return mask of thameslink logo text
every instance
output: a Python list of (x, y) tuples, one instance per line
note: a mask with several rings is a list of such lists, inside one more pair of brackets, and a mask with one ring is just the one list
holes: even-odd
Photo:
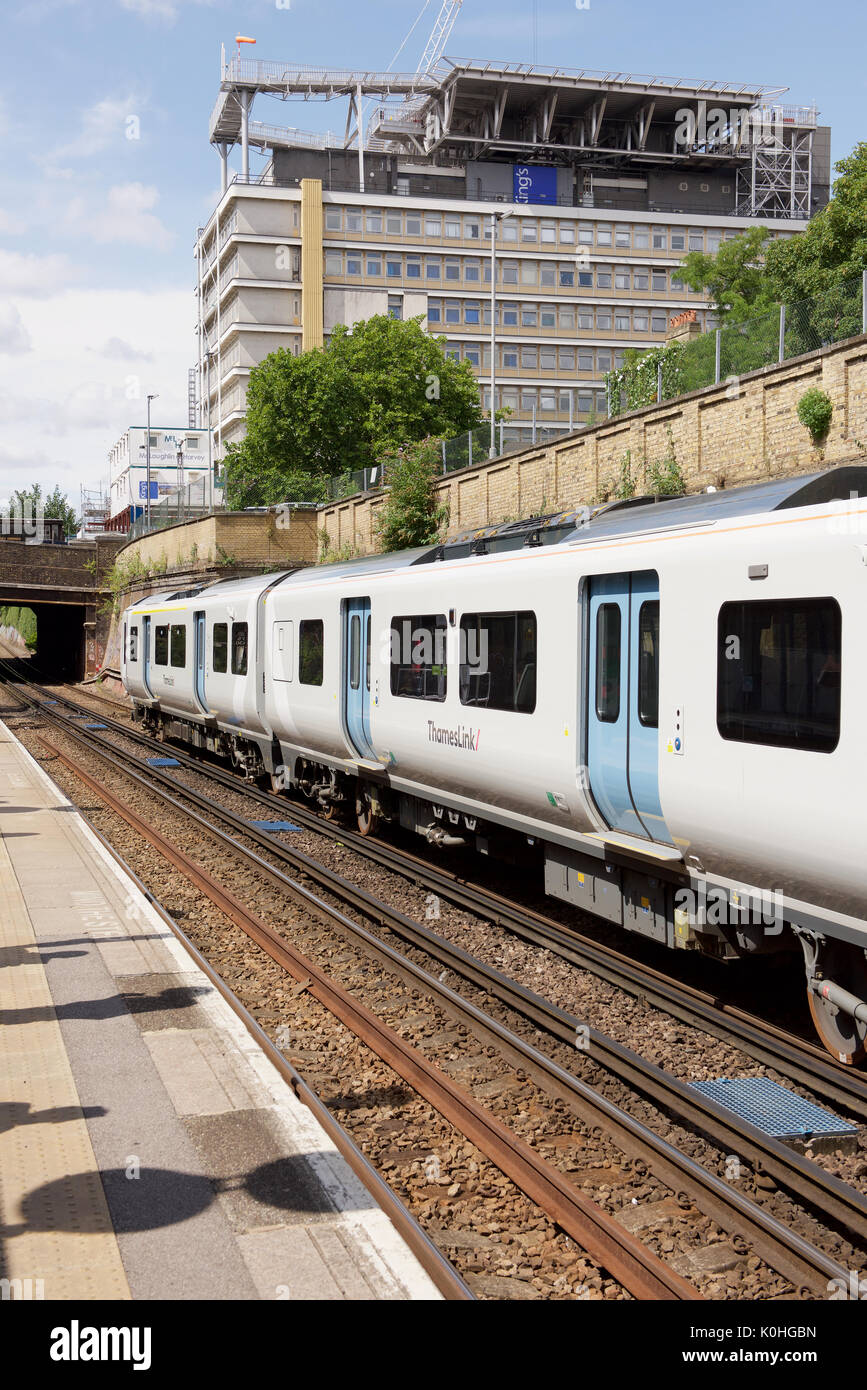
[(460, 724), (453, 728), (447, 728), (436, 726), (431, 720), (427, 721), (429, 741), (478, 752), (480, 733), (480, 729), (471, 729)]

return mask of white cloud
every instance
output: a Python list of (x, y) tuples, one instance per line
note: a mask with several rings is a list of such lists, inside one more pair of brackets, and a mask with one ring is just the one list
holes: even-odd
[(75, 273), (65, 255), (55, 254), (40, 256), (32, 253), (26, 254), (0, 249), (0, 292), (10, 292), (22, 295), (42, 297), (50, 295), (67, 286)]
[(32, 344), (31, 339), (20, 313), (16, 306), (12, 303), (0, 304), (0, 354), (14, 356), (32, 351)]
[(101, 355), (111, 359), (123, 361), (153, 361), (153, 354), (140, 351), (119, 337), (112, 337), (106, 342), (101, 350)]
[[(121, 0), (121, 7), (146, 19), (172, 23), (177, 18), (179, 7), (185, 0)], [(193, 3), (204, 5), (212, 4), (212, 0), (192, 0)]]
[[(190, 295), (187, 289), (125, 290), (73, 289), (27, 304), (26, 325), (34, 349), (26, 355), (5, 358), (0, 383), (0, 499), (12, 488), (39, 482), (49, 491), (58, 481), (76, 504), (80, 485), (95, 486), (108, 475), (107, 452), (130, 424), (145, 422), (147, 392), (159, 393), (153, 417), (173, 426), (187, 418), (187, 370), (195, 361), (196, 346), (191, 328)], [(106, 355), (103, 349), (114, 341), (124, 344), (140, 360)]]
[(0, 234), (7, 235), (19, 235), (23, 233), (27, 230), (27, 225), (22, 221), (13, 219), (9, 214), (0, 208)]
[(101, 204), (92, 198), (76, 197), (69, 203), (66, 213), (66, 223), (69, 231), (105, 243), (113, 242), (145, 246), (157, 250), (166, 250), (173, 242), (174, 236), (151, 210), (159, 201), (159, 192), (155, 186), (132, 182), (111, 187)]
[(102, 152), (113, 143), (125, 138), (130, 119), (140, 115), (145, 101), (139, 96), (132, 92), (121, 98), (105, 98), (82, 112), (80, 128), (72, 140), (50, 149), (44, 157), (43, 163), (53, 164), (57, 161), (72, 158), (86, 158)]

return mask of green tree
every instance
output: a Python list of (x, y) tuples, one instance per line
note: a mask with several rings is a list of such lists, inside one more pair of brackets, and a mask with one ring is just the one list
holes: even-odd
[(720, 324), (741, 322), (771, 311), (776, 303), (773, 287), (765, 271), (765, 258), (770, 235), (768, 229), (757, 225), (736, 238), (722, 242), (717, 253), (713, 255), (695, 251), (688, 254), (678, 275), (695, 292), (708, 294), (713, 300), (714, 311)]
[(386, 458), (386, 478), (389, 490), (386, 499), (377, 516), (376, 525), (381, 549), (386, 552), (436, 543), (448, 518), (448, 507), (439, 503), (435, 486), (440, 464), (439, 442), (431, 438), (407, 446), (392, 458)]
[(68, 501), (66, 494), (62, 493), (57, 484), (48, 496), (43, 497), (41, 485), (35, 482), (30, 489), (16, 489), (13, 495), (16, 502), (23, 508), (30, 507), (34, 516), (42, 505), (44, 518), (63, 520), (64, 531), (67, 536), (75, 535), (78, 529), (79, 522), (74, 509)]
[(425, 333), (418, 318), (401, 322), (383, 314), (356, 324), (351, 331), (338, 324), (327, 346), (296, 356), (280, 348), (252, 370), (247, 398), (247, 433), (241, 444), (227, 448), (226, 467), (229, 503), (236, 508), (285, 500), (323, 500), (327, 478), (378, 463), (388, 450), (432, 436), (457, 434), (481, 424), (478, 387), (468, 362), (458, 363), (444, 353), (445, 340)]
[(769, 244), (766, 255), (766, 276), (778, 300), (787, 304), (837, 287), (841, 282), (860, 276), (867, 263), (867, 141), (857, 144), (850, 155), (835, 164), (835, 172), (841, 176), (834, 181), (831, 201), (812, 218), (803, 234)]

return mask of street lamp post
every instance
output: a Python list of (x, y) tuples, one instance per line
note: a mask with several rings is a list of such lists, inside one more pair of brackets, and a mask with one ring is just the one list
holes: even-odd
[(178, 445), (177, 454), (178, 499), (178, 520), (182, 519), (184, 477), (183, 460), (184, 456), (183, 451), (183, 441)]
[(157, 398), (157, 393), (147, 394), (147, 423), (146, 446), (146, 529), (150, 531), (151, 514), (151, 401)]
[(500, 213), (492, 213), (490, 221), (491, 239), (491, 293), (490, 297), (491, 337), (490, 392), (490, 438), (489, 457), (493, 458), (496, 454), (495, 419), (496, 357), (496, 239), (498, 222), (509, 214), (505, 211)]

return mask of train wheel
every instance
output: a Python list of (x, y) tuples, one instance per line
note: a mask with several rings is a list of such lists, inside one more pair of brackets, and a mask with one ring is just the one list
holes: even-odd
[(327, 803), (322, 810), (323, 818), (327, 821), (334, 821), (339, 818), (340, 804), (332, 801)]
[(358, 828), (361, 835), (366, 837), (375, 835), (379, 830), (381, 819), (368, 791), (361, 791), (356, 798), (356, 809)]
[[(867, 1054), (867, 1025), (808, 988), (808, 1001), (813, 1022), (823, 1044), (829, 1052), (846, 1065), (858, 1066)], [(862, 999), (867, 999), (867, 963), (863, 951), (839, 942), (826, 944), (820, 959), (823, 977)]]
[(272, 793), (279, 794), (284, 791), (283, 773), (269, 773), (269, 782)]

